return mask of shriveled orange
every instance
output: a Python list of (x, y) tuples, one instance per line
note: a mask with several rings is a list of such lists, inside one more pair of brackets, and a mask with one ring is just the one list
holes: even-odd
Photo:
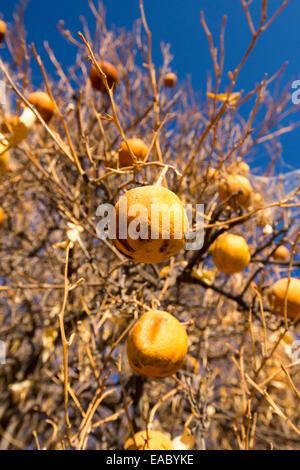
[(125, 450), (173, 450), (174, 448), (169, 438), (163, 433), (159, 431), (153, 430), (144, 431), (137, 432), (134, 436), (135, 440), (132, 438), (130, 438), (125, 442), (124, 447)]
[(251, 199), (252, 187), (249, 181), (246, 177), (242, 175), (233, 174), (224, 179), (219, 183), (218, 190), (221, 201), (223, 201), (233, 194), (240, 191), (241, 193), (239, 194), (228, 203), (234, 208), (236, 207), (236, 201), (242, 206), (246, 208), (250, 205)]
[(165, 87), (172, 88), (174, 88), (177, 82), (177, 78), (176, 74), (171, 72), (171, 73), (166, 74), (164, 78), (164, 83)]
[[(101, 69), (105, 74), (107, 78), (107, 82), (110, 88), (114, 85), (115, 87), (118, 83), (119, 79), (118, 71), (114, 65), (107, 61), (101, 60), (97, 62)], [(92, 65), (90, 72), (90, 80), (93, 88), (98, 91), (105, 93), (106, 91), (105, 85), (101, 75), (96, 67), (97, 66)]]
[(169, 377), (179, 370), (183, 363), (188, 350), (188, 340), (186, 330), (174, 316), (164, 311), (154, 310), (150, 310), (141, 317), (130, 332), (127, 341), (127, 354), (129, 362), (134, 371), (138, 374), (153, 378), (160, 378)]
[[(138, 161), (143, 161), (147, 155), (148, 149), (146, 145), (142, 139), (136, 138), (132, 138), (127, 140), (129, 146), (133, 153), (136, 157)], [(121, 168), (133, 165), (133, 159), (130, 153), (125, 141), (123, 141), (121, 145), (118, 153), (119, 161), (119, 167)]]
[(285, 297), (287, 291), (287, 303), (286, 312), (288, 318), (294, 319), (300, 315), (300, 280), (296, 278), (291, 278), (288, 286), (288, 278), (282, 278), (275, 283), (271, 288), (268, 293), (268, 298), (272, 311), (280, 316), (284, 316), (285, 306)]
[(2, 20), (0, 20), (0, 43), (4, 41), (7, 30), (6, 23)]
[(241, 236), (234, 234), (229, 233), (225, 233), (220, 235), (213, 244), (211, 250), (212, 256), (214, 263), (219, 271), (226, 274), (230, 274), (237, 273), (245, 269), (248, 265), (250, 261), (250, 254), (248, 246), (246, 240)]
[(38, 91), (31, 93), (28, 97), (28, 101), (34, 106), (41, 116), (46, 123), (48, 123), (53, 115), (55, 110), (55, 106), (52, 100), (48, 94), (48, 93), (40, 91)]
[(287, 247), (283, 245), (278, 246), (278, 247), (273, 254), (273, 258), (278, 261), (284, 261), (288, 259), (290, 253)]
[[(185, 246), (185, 228), (188, 229), (188, 220), (182, 203), (175, 193), (163, 187), (152, 185), (142, 187), (134, 188), (128, 191), (120, 198), (115, 207), (116, 211), (116, 238), (113, 242), (118, 250), (128, 258), (134, 261), (144, 263), (156, 263), (165, 261), (179, 252)], [(122, 235), (119, 230), (123, 225), (125, 233)]]

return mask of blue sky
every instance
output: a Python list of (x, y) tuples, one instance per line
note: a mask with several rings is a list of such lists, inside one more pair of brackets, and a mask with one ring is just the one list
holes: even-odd
[[(146, 14), (153, 37), (153, 56), (155, 63), (159, 66), (161, 62), (160, 45), (161, 41), (170, 43), (173, 56), (173, 68), (181, 81), (188, 75), (192, 76), (193, 88), (205, 95), (206, 89), (207, 71), (212, 71), (212, 65), (207, 44), (207, 40), (200, 23), (200, 10), (204, 11), (207, 22), (216, 39), (218, 38), (223, 15), (227, 14), (225, 70), (232, 70), (238, 63), (250, 40), (250, 32), (239, 0), (144, 0)], [(299, 28), (300, 8), (300, 0), (290, 0), (290, 3), (259, 41), (256, 49), (249, 59), (244, 70), (241, 74), (236, 89), (248, 90), (260, 81), (266, 73), (273, 75), (286, 60), (289, 64), (281, 82), (281, 87), (290, 86), (294, 79), (300, 79), (300, 32)], [(51, 0), (51, 2), (43, 2), (39, 0), (29, 0), (25, 18), (28, 43), (34, 42), (39, 53), (44, 57), (43, 40), (48, 40), (60, 62), (66, 66), (71, 65), (75, 56), (75, 49), (64, 40), (57, 29), (58, 20), (65, 19), (66, 27), (75, 33), (82, 28), (79, 17), (84, 15), (90, 25), (94, 25), (93, 17), (88, 6), (88, 0)], [(139, 17), (138, 0), (103, 0), (107, 13), (107, 24), (131, 29), (134, 21)], [(298, 155), (299, 130), (295, 129), (293, 133), (282, 137), (283, 155), (285, 162), (295, 168), (300, 167)], [(12, 20), (12, 13), (18, 2), (11, 0), (0, 7), (0, 12), (8, 23)], [(281, 0), (270, 0), (268, 9), (270, 13), (281, 4)], [(257, 19), (261, 0), (253, 0), (252, 10)], [(290, 121), (300, 119), (300, 103), (297, 112), (290, 117)], [(34, 70), (34, 79), (38, 86), (40, 80), (38, 69)], [(6, 54), (1, 48), (1, 54)]]

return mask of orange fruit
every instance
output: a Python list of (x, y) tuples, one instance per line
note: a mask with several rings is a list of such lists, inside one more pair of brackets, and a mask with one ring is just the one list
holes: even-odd
[(233, 234), (228, 233), (224, 233), (217, 238), (213, 244), (211, 250), (214, 263), (219, 271), (226, 274), (230, 274), (237, 273), (245, 269), (248, 265), (250, 261), (250, 254), (248, 246), (246, 240), (241, 236)]
[(124, 447), (125, 450), (172, 450), (174, 449), (171, 441), (166, 435), (159, 431), (152, 430), (148, 430), (148, 432), (146, 430), (138, 432), (134, 435), (135, 439), (135, 443), (133, 439), (134, 438), (130, 438), (125, 442)]
[[(105, 73), (109, 87), (116, 86), (118, 82), (118, 72), (115, 66), (107, 61), (103, 61), (99, 60), (98, 64), (102, 71)], [(106, 89), (102, 78), (96, 66), (92, 65), (90, 72), (90, 80), (93, 88), (98, 91), (105, 93)]]
[(255, 208), (261, 207), (263, 204), (263, 199), (260, 193), (256, 192), (255, 194), (254, 192), (253, 199), (253, 203)]
[(164, 78), (164, 83), (165, 87), (172, 88), (174, 88), (175, 87), (177, 82), (177, 78), (176, 74), (171, 72), (171, 73), (166, 74)]
[(229, 204), (234, 208), (236, 207), (236, 201), (242, 206), (246, 208), (250, 205), (251, 199), (252, 187), (249, 181), (245, 176), (235, 174), (231, 174), (225, 179), (221, 181), (218, 187), (218, 190), (221, 201), (223, 201), (233, 194), (241, 190), (241, 193), (231, 200)]
[(14, 115), (8, 115), (1, 123), (0, 127), (0, 131), (5, 134), (12, 132), (17, 125), (19, 121), (19, 117)]
[(284, 316), (285, 298), (288, 286), (287, 301), (287, 308), (286, 310), (288, 318), (294, 319), (300, 315), (300, 280), (295, 278), (290, 278), (289, 287), (288, 284), (288, 278), (282, 278), (275, 283), (271, 288), (268, 293), (268, 298), (272, 311), (280, 316)]
[[(185, 231), (188, 227), (188, 222), (183, 205), (175, 193), (163, 187), (154, 185), (135, 188), (128, 191), (120, 198), (115, 207), (116, 219), (116, 239), (112, 240), (118, 250), (128, 258), (136, 262), (147, 263), (156, 263), (165, 261), (179, 252), (185, 245)], [(120, 234), (119, 229), (121, 228), (126, 233)]]
[(5, 216), (3, 209), (0, 207), (0, 225), (4, 222)]
[(39, 91), (38, 91), (31, 93), (28, 97), (28, 101), (34, 106), (41, 116), (46, 123), (49, 122), (54, 113), (55, 109), (55, 106), (52, 100), (49, 95), (45, 92)]
[(0, 43), (4, 41), (7, 30), (6, 23), (2, 20), (0, 20)]
[[(127, 141), (132, 151), (138, 160), (143, 161), (147, 155), (148, 149), (144, 141), (138, 138), (132, 138)], [(119, 159), (119, 167), (121, 168), (133, 165), (133, 159), (129, 151), (125, 141), (123, 141), (120, 147), (118, 155)]]
[(273, 258), (276, 260), (280, 261), (284, 261), (288, 259), (290, 253), (287, 247), (283, 245), (281, 245), (280, 244), (273, 254)]
[(186, 330), (174, 316), (165, 311), (151, 310), (141, 316), (141, 317), (129, 333), (127, 341), (127, 355), (130, 365), (137, 374), (153, 378), (160, 378), (169, 377), (179, 370), (183, 363), (188, 350), (188, 340)]
[(246, 162), (242, 161), (238, 164), (238, 169), (240, 172), (248, 174), (250, 170), (250, 168), (248, 164)]

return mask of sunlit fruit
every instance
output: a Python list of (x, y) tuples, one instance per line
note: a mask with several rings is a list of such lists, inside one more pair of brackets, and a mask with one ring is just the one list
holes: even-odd
[(40, 91), (38, 91), (31, 93), (28, 97), (28, 101), (34, 106), (41, 116), (46, 123), (48, 123), (53, 115), (55, 110), (55, 106), (52, 100), (48, 94), (44, 92)]
[(145, 430), (139, 432), (134, 435), (134, 439), (130, 438), (125, 442), (124, 449), (127, 450), (174, 450), (172, 443), (168, 437), (163, 433), (159, 431), (151, 430)]
[(7, 30), (6, 23), (2, 20), (0, 20), (0, 43), (4, 41)]
[(253, 204), (255, 208), (261, 207), (263, 204), (263, 199), (260, 193), (257, 192), (253, 194)]
[[(136, 157), (138, 161), (143, 161), (147, 155), (148, 149), (144, 141), (138, 138), (132, 138), (127, 140), (129, 146), (131, 150)], [(130, 153), (125, 141), (123, 141), (121, 145), (118, 153), (119, 161), (119, 167), (121, 168), (133, 165), (133, 159)]]
[(237, 273), (245, 269), (248, 265), (250, 261), (250, 254), (248, 246), (246, 240), (241, 236), (235, 234), (225, 233), (220, 235), (213, 244), (211, 251), (213, 260), (216, 266), (219, 271), (226, 274), (230, 274)]
[(2, 208), (0, 206), (0, 225), (2, 225), (4, 221), (5, 217), (5, 214)]
[(238, 195), (230, 200), (229, 205), (235, 208), (236, 206), (236, 201), (242, 206), (246, 208), (250, 205), (251, 199), (252, 187), (249, 181), (245, 176), (235, 174), (233, 174), (222, 180), (218, 186), (218, 190), (221, 201), (223, 201), (233, 194), (240, 192)]
[(164, 78), (164, 83), (165, 87), (172, 88), (174, 88), (175, 87), (177, 82), (177, 78), (176, 74), (171, 72), (171, 73), (166, 74)]
[(118, 250), (128, 258), (136, 262), (147, 263), (156, 263), (165, 261), (179, 252), (185, 245), (185, 232), (188, 228), (188, 220), (182, 203), (175, 193), (163, 187), (152, 185), (132, 189), (128, 191), (120, 198), (115, 207), (116, 211), (116, 238), (113, 242)]
[(13, 122), (11, 122), (11, 132), (8, 138), (8, 144), (7, 148), (11, 148), (17, 146), (23, 140), (27, 137), (30, 130), (36, 121), (37, 119), (34, 113), (26, 106), (19, 118)]
[(185, 329), (175, 317), (167, 312), (156, 310), (150, 310), (141, 317), (130, 332), (127, 341), (127, 354), (129, 362), (134, 371), (138, 374), (153, 378), (160, 378), (169, 377), (179, 370), (183, 363), (187, 353), (188, 343), (187, 334)]
[(238, 171), (242, 173), (248, 174), (250, 170), (250, 168), (248, 164), (246, 162), (242, 161), (238, 164)]
[[(101, 69), (105, 74), (107, 78), (107, 82), (110, 88), (114, 85), (114, 88), (118, 83), (119, 80), (117, 68), (109, 62), (99, 60), (98, 64)], [(105, 92), (107, 91), (102, 77), (96, 66), (92, 65), (90, 72), (90, 80), (93, 88), (98, 91)]]
[(287, 247), (283, 245), (280, 245), (275, 251), (272, 256), (273, 256), (274, 259), (278, 261), (284, 261), (288, 259), (290, 253)]
[(290, 278), (290, 282), (288, 286), (288, 278), (282, 278), (275, 283), (271, 288), (268, 293), (268, 297), (271, 309), (274, 313), (284, 317), (285, 307), (285, 299), (287, 294), (286, 314), (288, 318), (294, 319), (300, 315), (300, 280), (295, 278)]
[[(19, 117), (13, 116), (8, 117), (1, 125), (1, 129), (4, 134), (9, 134), (6, 148), (9, 149), (16, 146), (26, 138), (31, 129), (38, 120), (34, 112), (26, 105), (22, 113)], [(28, 102), (35, 108), (46, 123), (48, 123), (55, 112), (55, 104), (47, 93), (40, 91), (31, 93), (28, 97)]]

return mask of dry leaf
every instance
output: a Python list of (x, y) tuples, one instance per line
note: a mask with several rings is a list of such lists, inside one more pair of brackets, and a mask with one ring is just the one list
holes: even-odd
[(26, 380), (21, 382), (12, 384), (9, 385), (9, 389), (11, 390), (12, 394), (12, 398), (14, 403), (22, 402), (25, 399), (28, 392), (32, 385), (32, 381), (28, 380)]
[(235, 107), (241, 95), (241, 92), (237, 92), (231, 93), (228, 95), (228, 93), (216, 94), (209, 92), (207, 92), (207, 96), (212, 99), (215, 99), (222, 102), (226, 102), (228, 99), (228, 106), (233, 108), (234, 107)]

